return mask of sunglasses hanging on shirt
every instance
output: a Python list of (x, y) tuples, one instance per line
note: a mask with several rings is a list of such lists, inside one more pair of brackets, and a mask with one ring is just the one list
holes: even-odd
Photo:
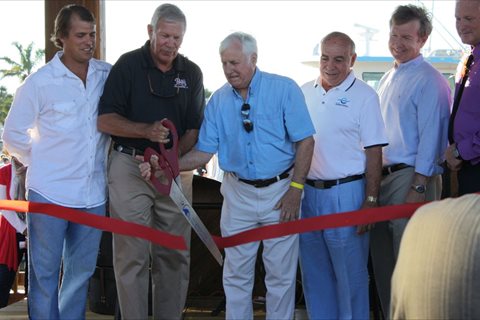
[(249, 133), (253, 130), (253, 123), (249, 118), (250, 110), (250, 106), (248, 103), (244, 103), (241, 108), (241, 113), (243, 117), (243, 126), (245, 130)]

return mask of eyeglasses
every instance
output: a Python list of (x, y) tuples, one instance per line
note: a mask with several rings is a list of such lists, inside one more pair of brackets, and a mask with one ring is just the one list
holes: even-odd
[(250, 109), (250, 105), (246, 103), (244, 103), (241, 108), (241, 113), (244, 118), (243, 121), (243, 126), (244, 128), (248, 133), (252, 131), (253, 129), (253, 123), (249, 118)]
[[(179, 87), (174, 88), (174, 84), (169, 82), (170, 78), (171, 77), (167, 77), (161, 80), (160, 86), (156, 86), (160, 88), (160, 90), (159, 91), (155, 91), (154, 87), (152, 85), (152, 81), (150, 75), (150, 71), (147, 71), (147, 77), (150, 93), (155, 96), (163, 98), (169, 98), (174, 97), (179, 94)], [(178, 73), (177, 78), (179, 78), (179, 74)]]

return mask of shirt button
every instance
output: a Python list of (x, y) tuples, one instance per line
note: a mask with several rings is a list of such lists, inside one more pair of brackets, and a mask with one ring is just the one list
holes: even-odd
[(249, 161), (249, 164), (253, 165), (253, 162), (251, 161)]
[(325, 104), (324, 100), (323, 102), (322, 100), (322, 104)]

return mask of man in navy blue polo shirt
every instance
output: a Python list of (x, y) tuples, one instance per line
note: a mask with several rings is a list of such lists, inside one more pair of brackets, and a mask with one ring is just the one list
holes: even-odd
[[(139, 175), (137, 155), (142, 155), (147, 146), (158, 150), (158, 144), (168, 142), (168, 129), (162, 126), (161, 120), (167, 118), (174, 123), (179, 135), (179, 147), (181, 155), (190, 150), (197, 141), (198, 131), (202, 121), (205, 101), (202, 72), (198, 66), (178, 53), (186, 28), (186, 18), (179, 8), (170, 4), (163, 4), (157, 8), (148, 27), (149, 40), (139, 49), (124, 54), (113, 67), (100, 102), (98, 124), (99, 130), (112, 135), (113, 149), (110, 155), (108, 173), (111, 217), (138, 223), (185, 237), (189, 244), (190, 227), (170, 198), (160, 194)], [(125, 319), (148, 319), (148, 296), (149, 268), (151, 263), (153, 287), (153, 315), (155, 319), (180, 319), (184, 308), (189, 280), (189, 251), (176, 251), (153, 245), (147, 241), (114, 234), (113, 240), (114, 266), (121, 313)], [(181, 173), (184, 192), (191, 202), (192, 171)]]

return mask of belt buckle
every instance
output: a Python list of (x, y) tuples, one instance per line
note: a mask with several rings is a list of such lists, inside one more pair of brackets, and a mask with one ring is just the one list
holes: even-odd
[(324, 189), (326, 188), (325, 186), (325, 182), (322, 180), (316, 180), (314, 183), (316, 188), (320, 189)]

